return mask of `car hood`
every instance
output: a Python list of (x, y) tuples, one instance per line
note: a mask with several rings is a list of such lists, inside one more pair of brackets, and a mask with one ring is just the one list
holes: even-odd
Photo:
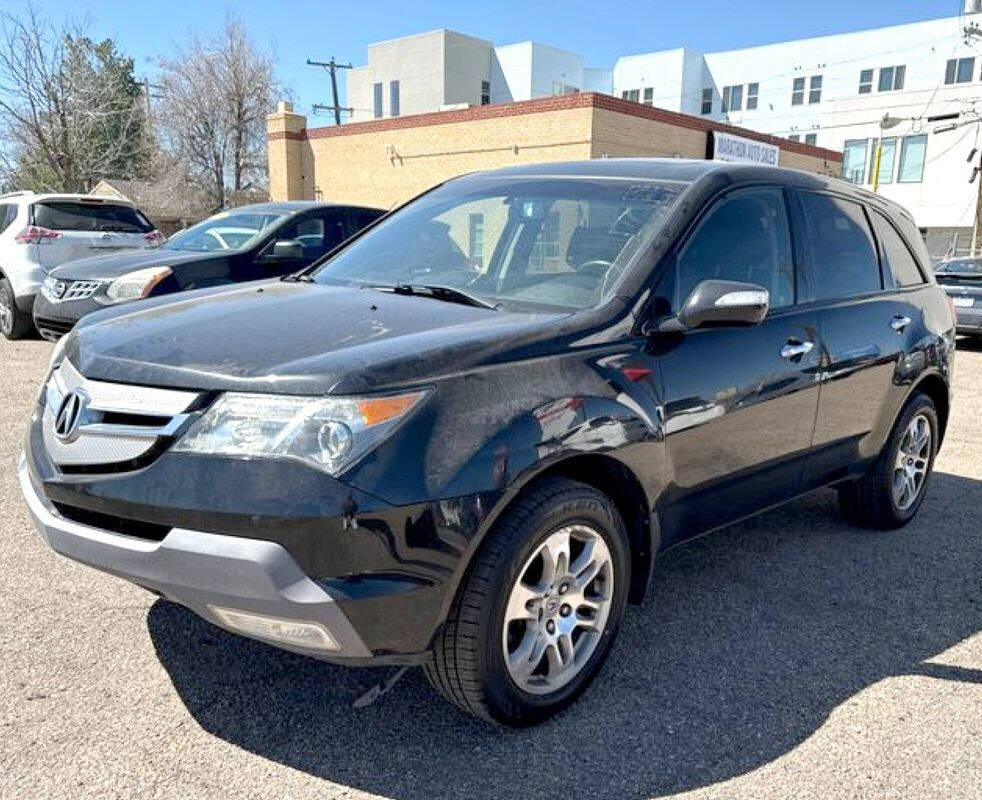
[(204, 252), (186, 252), (155, 248), (153, 249), (117, 251), (112, 253), (84, 258), (61, 265), (50, 271), (49, 275), (64, 280), (89, 280), (112, 279), (136, 270), (161, 266), (175, 267), (182, 264), (202, 261), (230, 254), (232, 251)]
[(369, 289), (271, 281), (221, 289), (190, 292), (99, 312), (80, 323), (66, 346), (66, 356), (89, 378), (118, 382), (212, 390), (232, 390), (310, 394), (350, 394), (409, 384), (506, 357), (508, 353), (536, 341), (556, 336), (556, 325), (570, 314), (514, 313), (453, 304), (423, 297), (401, 296)]

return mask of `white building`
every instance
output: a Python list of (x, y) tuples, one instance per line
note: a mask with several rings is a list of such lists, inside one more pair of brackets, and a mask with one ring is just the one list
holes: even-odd
[[(969, 184), (973, 164), (966, 163), (978, 143), (978, 124), (966, 125), (953, 131), (933, 132), (944, 123), (930, 118), (957, 115), (957, 122), (975, 121), (975, 106), (982, 101), (982, 37), (965, 36), (965, 27), (982, 24), (982, 14), (970, 13), (948, 18), (722, 52), (701, 53), (685, 48), (621, 57), (613, 68), (613, 91), (618, 96), (844, 152), (844, 178), (872, 186), (875, 157), (882, 137), (878, 191), (909, 208), (926, 234), (931, 252), (941, 255), (957, 233), (960, 251), (971, 246), (979, 184)], [(884, 114), (889, 118), (889, 128), (880, 128)]]
[(491, 42), (448, 30), (438, 30), (368, 45), (368, 64), (352, 69), (348, 77), (347, 104), (352, 108), (351, 121), (356, 122), (387, 117), (431, 112), (454, 107), (526, 100), (581, 91), (612, 92), (612, 74), (610, 70), (585, 67), (579, 54), (530, 41), (496, 47)]

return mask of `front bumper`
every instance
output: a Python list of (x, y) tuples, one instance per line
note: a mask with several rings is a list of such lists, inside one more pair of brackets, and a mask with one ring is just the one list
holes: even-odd
[(34, 302), (33, 315), (35, 326), (43, 337), (53, 341), (68, 333), (83, 316), (106, 307), (91, 297), (87, 299), (52, 302), (42, 292), (38, 292)]
[(977, 335), (982, 334), (982, 308), (956, 308), (956, 333), (963, 334)]
[(21, 488), (35, 525), (50, 548), (67, 557), (128, 580), (183, 605), (214, 624), (229, 629), (213, 609), (231, 609), (273, 618), (315, 623), (327, 630), (341, 648), (330, 652), (293, 646), (280, 641), (270, 642), (278, 647), (333, 661), (371, 658), (371, 653), (334, 598), (304, 573), (287, 551), (277, 543), (177, 528), (171, 529), (160, 542), (113, 533), (64, 518), (46, 502), (33, 479), (23, 456), (18, 469)]

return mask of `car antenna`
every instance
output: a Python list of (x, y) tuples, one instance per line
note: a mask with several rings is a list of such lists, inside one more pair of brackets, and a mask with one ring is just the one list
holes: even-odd
[(392, 675), (387, 679), (374, 685), (374, 686), (355, 700), (352, 705), (353, 708), (360, 709), (366, 708), (392, 689), (395, 685), (403, 676), (409, 668), (409, 664), (401, 667)]

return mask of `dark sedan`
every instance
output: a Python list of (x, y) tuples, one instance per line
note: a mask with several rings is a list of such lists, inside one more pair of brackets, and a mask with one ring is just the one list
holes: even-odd
[(951, 298), (954, 306), (957, 318), (957, 332), (961, 334), (982, 337), (982, 257), (977, 258), (959, 258), (946, 261), (938, 265), (935, 270), (936, 280)]
[(55, 340), (70, 330), (82, 316), (107, 306), (174, 292), (281, 276), (303, 269), (379, 218), (384, 212), (374, 208), (298, 201), (248, 205), (219, 213), (171, 238), (158, 249), (117, 253), (81, 259), (50, 271), (34, 304), (34, 324), (45, 339)]

